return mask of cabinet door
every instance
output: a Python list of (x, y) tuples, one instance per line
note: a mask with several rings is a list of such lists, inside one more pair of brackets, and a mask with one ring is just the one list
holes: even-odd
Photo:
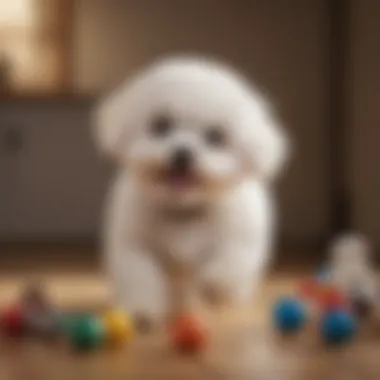
[(6, 157), (2, 169), (2, 177), (7, 185), (1, 189), (5, 195), (4, 200), (5, 218), (2, 218), (1, 238), (8, 240), (24, 239), (86, 238), (95, 236), (97, 232), (103, 196), (107, 179), (107, 169), (100, 161), (95, 150), (89, 127), (89, 106), (81, 104), (33, 104), (24, 106), (16, 105), (6, 107), (7, 127), (10, 132), (8, 139), (16, 145), (1, 154)]
[(18, 130), (12, 123), (7, 107), (2, 107), (0, 114), (0, 236), (6, 235), (12, 223), (11, 199), (14, 188), (13, 184), (14, 180), (16, 160), (17, 155), (21, 147), (21, 142)]
[(7, 189), (7, 180), (6, 182), (7, 175), (8, 161), (7, 163), (4, 148), (5, 142), (4, 140), (5, 128), (3, 119), (0, 113), (0, 236), (2, 235), (6, 224), (7, 215), (7, 211), (6, 207), (7, 203), (6, 200), (8, 192)]

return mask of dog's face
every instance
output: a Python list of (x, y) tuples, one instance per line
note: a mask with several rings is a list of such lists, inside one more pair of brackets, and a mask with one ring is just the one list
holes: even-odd
[(249, 176), (253, 176), (260, 180), (270, 177), (283, 160), (285, 141), (270, 116), (260, 96), (252, 92), (241, 79), (226, 69), (208, 63), (197, 61), (175, 60), (159, 64), (143, 73), (118, 91), (103, 104), (98, 115), (98, 128), (100, 144), (114, 155), (141, 187), (141, 191), (162, 202), (180, 205), (189, 205), (216, 200), (238, 183)]

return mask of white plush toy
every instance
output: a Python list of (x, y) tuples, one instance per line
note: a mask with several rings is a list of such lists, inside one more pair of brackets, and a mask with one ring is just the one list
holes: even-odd
[(359, 234), (347, 234), (337, 237), (333, 242), (330, 249), (330, 264), (332, 280), (350, 297), (363, 299), (370, 303), (374, 303), (376, 299), (376, 278), (371, 259), (371, 248), (367, 239)]

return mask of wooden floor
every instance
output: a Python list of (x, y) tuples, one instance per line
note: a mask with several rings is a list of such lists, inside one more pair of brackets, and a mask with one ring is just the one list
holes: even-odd
[[(253, 308), (246, 312), (222, 311), (204, 314), (205, 321), (210, 331), (209, 347), (196, 357), (184, 357), (173, 350), (165, 333), (156, 332), (136, 337), (125, 349), (113, 351), (104, 349), (85, 355), (75, 354), (62, 344), (50, 345), (35, 341), (26, 341), (19, 343), (2, 340), (0, 350), (0, 380), (97, 380), (129, 379), (138, 380), (176, 380), (183, 379), (212, 380), (217, 379), (300, 380), (348, 380), (353, 379), (368, 380), (380, 378), (380, 322), (375, 319), (363, 324), (357, 340), (344, 348), (336, 349), (327, 348), (319, 341), (316, 317), (309, 322), (309, 327), (298, 336), (291, 338), (280, 337), (272, 329), (269, 316), (270, 305), (278, 295), (292, 293), (297, 276), (278, 273), (267, 280)], [(107, 286), (94, 266), (58, 265), (54, 267), (40, 264), (18, 270), (15, 266), (11, 271), (1, 271), (0, 284), (0, 304), (5, 305), (15, 299), (27, 280), (37, 277), (45, 279), (49, 291), (61, 308), (80, 308), (100, 309), (106, 305), (109, 298)]]

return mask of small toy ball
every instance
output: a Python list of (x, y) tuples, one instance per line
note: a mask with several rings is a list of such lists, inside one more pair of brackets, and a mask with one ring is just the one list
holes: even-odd
[(177, 350), (183, 353), (190, 354), (196, 353), (202, 350), (206, 346), (207, 342), (206, 335), (206, 331), (204, 327), (200, 321), (189, 315), (181, 316), (172, 327), (171, 334), (171, 338), (174, 345)]
[(277, 328), (283, 332), (289, 333), (293, 333), (299, 331), (303, 327), (307, 320), (307, 314), (306, 309), (303, 303), (294, 298), (288, 297), (290, 298), (282, 298), (276, 302), (273, 311), (273, 315), (274, 323)]
[(333, 286), (326, 285), (320, 288), (318, 298), (318, 302), (321, 308), (326, 312), (341, 309), (349, 309), (349, 303), (347, 298), (344, 293)]
[(84, 315), (82, 316), (78, 316), (71, 321), (70, 324), (69, 338), (72, 345), (75, 349), (82, 350), (84, 351), (93, 349), (99, 346), (103, 342), (104, 338), (104, 327), (101, 322), (97, 317), (90, 315)]
[(121, 345), (126, 342), (132, 337), (134, 330), (133, 322), (129, 315), (124, 312), (120, 310), (111, 310), (106, 313), (103, 318), (106, 339), (109, 344), (113, 346), (117, 346)]
[(2, 332), (6, 335), (10, 337), (18, 337), (24, 334), (25, 330), (25, 321), (24, 314), (20, 306), (13, 306), (3, 312), (1, 316), (1, 324), (0, 324)]
[(330, 344), (337, 345), (346, 343), (352, 340), (357, 330), (357, 324), (356, 320), (353, 315), (345, 311), (341, 310), (337, 310), (328, 313), (323, 316), (321, 323), (321, 336), (325, 343)]

